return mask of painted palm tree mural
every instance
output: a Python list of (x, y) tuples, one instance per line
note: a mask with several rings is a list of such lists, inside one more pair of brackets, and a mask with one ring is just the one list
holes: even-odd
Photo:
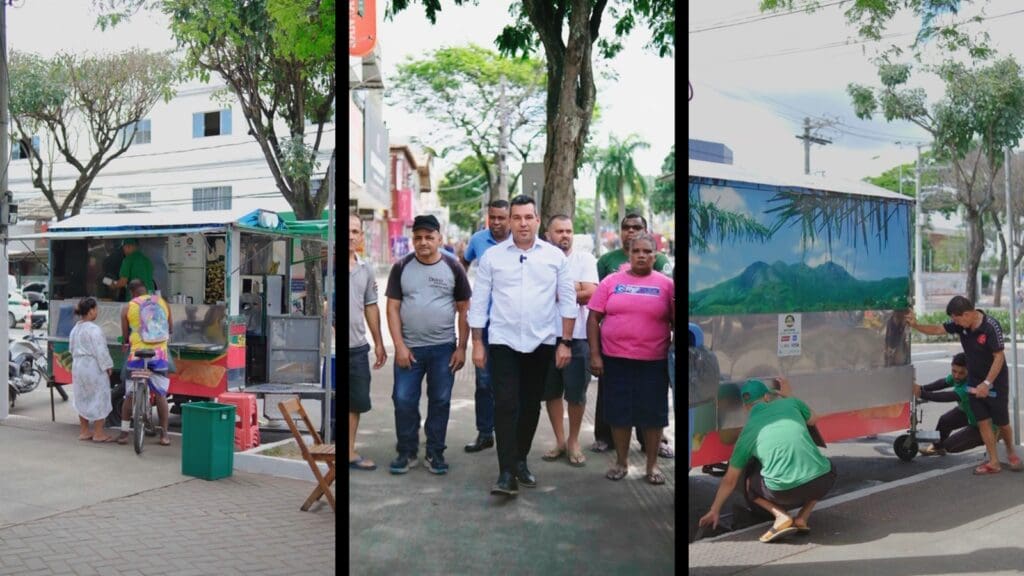
[(690, 243), (689, 314), (693, 316), (818, 311), (899, 309), (908, 307), (909, 277), (909, 203), (876, 197), (698, 179), (690, 179)]

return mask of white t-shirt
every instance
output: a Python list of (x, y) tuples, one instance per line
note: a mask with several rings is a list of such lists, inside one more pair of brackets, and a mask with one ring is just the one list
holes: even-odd
[[(569, 275), (573, 282), (582, 282), (599, 284), (599, 280), (597, 268), (597, 262), (594, 256), (588, 252), (574, 250), (567, 256)], [(587, 339), (587, 323), (590, 309), (585, 305), (578, 305), (578, 313), (574, 327), (573, 334), (573, 339)], [(560, 320), (555, 332), (561, 337), (562, 331)]]

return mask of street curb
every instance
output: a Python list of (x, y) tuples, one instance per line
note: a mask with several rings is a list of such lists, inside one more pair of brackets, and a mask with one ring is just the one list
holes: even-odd
[[(303, 460), (298, 460), (263, 455), (259, 453), (293, 441), (291, 437), (276, 442), (259, 446), (243, 452), (235, 452), (233, 470), (267, 475), (284, 478), (317, 482), (308, 464)], [(327, 473), (327, 464), (319, 463), (322, 475)]]
[[(933, 470), (898, 480), (843, 494), (823, 501), (814, 507), (815, 512), (892, 489), (920, 482), (957, 471), (977, 466), (977, 462), (969, 462), (945, 468)], [(712, 542), (745, 533), (763, 529), (772, 523), (767, 521), (738, 530), (729, 532), (713, 537), (700, 539), (699, 543)], [(798, 512), (799, 508), (786, 511), (790, 513)]]
[(938, 351), (934, 352), (927, 352), (916, 355), (912, 355), (911, 359), (912, 362), (917, 361), (921, 361), (939, 359), (950, 357), (951, 352), (945, 351)]

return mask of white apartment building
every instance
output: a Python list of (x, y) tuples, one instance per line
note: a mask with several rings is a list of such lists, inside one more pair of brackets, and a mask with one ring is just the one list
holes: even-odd
[[(263, 209), (282, 212), (293, 211), (278, 189), (259, 144), (249, 134), (248, 124), (233, 93), (217, 96), (224, 84), (195, 82), (178, 86), (175, 97), (166, 103), (160, 99), (139, 123), (132, 145), (98, 174), (89, 191), (81, 213), (138, 211), (142, 212), (191, 211), (233, 209)], [(19, 208), (19, 225), (12, 229), (12, 236), (41, 231), (55, 216), (42, 192), (33, 186), (30, 163), (16, 141), (12, 146), (8, 185)], [(9, 248), (11, 271), (23, 279), (45, 277), (45, 242), (12, 242)], [(79, 173), (60, 156), (47, 133), (39, 133), (32, 139), (46, 163), (51, 154), (58, 158), (53, 167), (54, 188), (60, 193), (70, 191)], [(314, 189), (323, 183), (336, 140), (334, 117), (324, 127), (312, 180)], [(316, 126), (307, 124), (306, 144), (313, 145), (316, 135)], [(289, 133), (285, 123), (280, 120), (276, 126), (279, 138)], [(85, 145), (86, 137), (78, 139)]]
[[(230, 92), (218, 99), (214, 92), (223, 92), (223, 84), (190, 83), (178, 87), (175, 98), (167, 102), (160, 100), (140, 122), (130, 148), (100, 172), (89, 190), (83, 212), (124, 211), (193, 211), (244, 208), (292, 211), (277, 187), (259, 144), (249, 134), (249, 127), (236, 99)], [(32, 186), (30, 165), (18, 143), (13, 143), (8, 186), (22, 210), (21, 219), (49, 220), (53, 215), (41, 191)], [(78, 173), (61, 158), (45, 132), (33, 137), (33, 145), (38, 146), (45, 161), (52, 152), (59, 159), (54, 165), (54, 188), (69, 192)], [(324, 126), (318, 154), (319, 166), (314, 170), (313, 187), (318, 186), (324, 179), (335, 144), (336, 128), (333, 119)], [(312, 146), (316, 135), (316, 126), (307, 124), (306, 143)], [(279, 120), (276, 131), (279, 137), (289, 134), (285, 123)]]

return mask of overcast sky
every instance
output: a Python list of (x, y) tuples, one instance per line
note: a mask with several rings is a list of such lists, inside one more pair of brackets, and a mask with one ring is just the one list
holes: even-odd
[[(598, 80), (598, 99), (602, 112), (601, 122), (592, 130), (592, 144), (606, 146), (609, 133), (622, 138), (633, 132), (651, 144), (651, 149), (638, 152), (635, 159), (643, 174), (654, 176), (659, 175), (662, 162), (674, 143), (675, 99), (674, 63), (672, 57), (660, 58), (653, 51), (642, 48), (651, 35), (648, 29), (640, 25), (628, 38), (624, 49), (609, 65), (618, 73), (619, 79), (614, 82)], [(496, 50), (494, 40), (512, 18), (507, 11), (511, 0), (486, 0), (475, 6), (455, 6), (451, 0), (442, 0), (443, 11), (439, 14), (437, 26), (431, 26), (426, 19), (421, 5), (416, 3), (390, 21), (383, 21), (379, 36), (381, 45), (385, 86), (396, 73), (396, 67), (407, 55), (422, 59), (428, 52), (444, 46), (459, 46), (473, 43)], [(396, 107), (385, 107), (385, 118), (393, 139), (418, 135), (421, 139), (429, 134), (429, 123)], [(578, 191), (583, 195), (593, 195), (592, 177), (587, 176), (578, 181)], [(606, 12), (602, 25), (602, 35), (611, 34), (614, 22)]]
[(90, 52), (99, 53), (123, 50), (134, 47), (147, 48), (153, 50), (173, 49), (175, 45), (167, 26), (167, 19), (157, 11), (141, 11), (128, 22), (121, 24), (114, 29), (101, 32), (94, 27), (98, 12), (94, 9), (92, 0), (18, 0), (13, 7), (7, 7), (7, 50), (18, 50), (51, 56), (61, 51), (80, 53)]
[[(822, 1), (826, 7), (813, 14), (784, 14), (767, 18), (758, 9), (759, 0), (690, 0), (689, 5), (689, 79), (695, 91), (689, 104), (689, 137), (726, 143), (734, 152), (734, 165), (782, 173), (802, 173), (804, 162), (803, 143), (794, 136), (801, 131), (804, 116), (837, 118), (841, 124), (820, 133), (834, 143), (824, 146), (811, 145), (811, 170), (854, 180), (877, 174), (899, 163), (912, 161), (916, 153), (911, 143), (928, 139), (924, 131), (908, 123), (886, 123), (883, 118), (869, 122), (855, 119), (846, 89), (848, 82), (877, 85), (876, 70), (869, 59), (879, 45), (861, 44), (842, 14), (852, 2)], [(987, 20), (975, 26), (988, 31), (997, 50), (1024, 60), (1024, 37), (1019, 32), (1024, 23), (1024, 5), (1014, 0), (966, 3), (961, 19), (978, 12), (984, 4)], [(888, 40), (892, 43), (909, 43), (921, 24), (905, 14), (893, 21), (887, 33), (905, 34)], [(923, 84), (932, 103), (941, 96), (941, 83), (932, 77)]]

